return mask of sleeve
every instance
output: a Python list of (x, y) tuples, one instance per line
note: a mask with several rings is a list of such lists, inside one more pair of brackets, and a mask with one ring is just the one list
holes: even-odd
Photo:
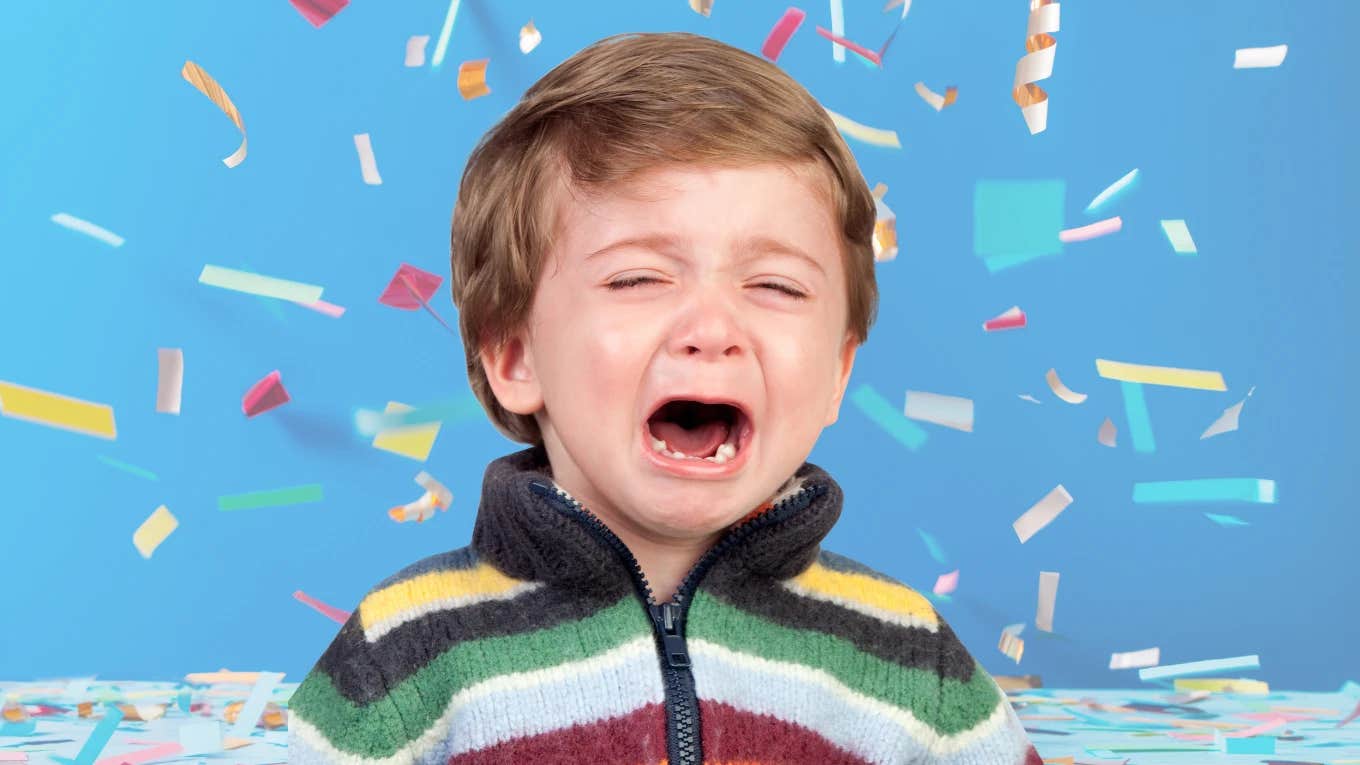
[(939, 694), (935, 704), (936, 718), (932, 721), (938, 734), (931, 744), (924, 765), (1042, 765), (1043, 761), (1024, 729), (1009, 700), (996, 682), (966, 649), (951, 628), (937, 612), (937, 672), (939, 676)]
[(366, 758), (389, 758), (408, 745), (408, 733), (399, 706), (367, 641), (356, 609), (300, 684), (288, 703), (288, 762), (297, 765), (324, 765), (359, 762)]

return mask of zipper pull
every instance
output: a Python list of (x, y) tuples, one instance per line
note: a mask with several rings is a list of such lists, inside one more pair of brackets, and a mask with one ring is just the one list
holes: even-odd
[(682, 619), (679, 607), (670, 601), (661, 605), (658, 609), (653, 607), (652, 615), (659, 629), (663, 642), (663, 646), (669, 666), (677, 668), (691, 666), (685, 641), (682, 632)]

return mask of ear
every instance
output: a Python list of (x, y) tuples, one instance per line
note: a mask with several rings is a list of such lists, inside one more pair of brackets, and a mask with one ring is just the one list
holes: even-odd
[(839, 358), (835, 393), (830, 402), (824, 427), (833, 424), (837, 421), (839, 410), (848, 382), (859, 345), (851, 333), (847, 332)]
[(499, 404), (507, 410), (516, 414), (531, 415), (543, 408), (542, 388), (534, 370), (532, 348), (520, 331), (494, 350), (484, 346), (479, 355), (490, 385)]

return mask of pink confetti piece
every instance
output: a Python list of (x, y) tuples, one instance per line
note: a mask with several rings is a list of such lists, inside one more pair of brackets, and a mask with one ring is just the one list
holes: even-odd
[(841, 45), (850, 50), (856, 53), (867, 60), (881, 67), (881, 55), (877, 52), (875, 52), (821, 27), (817, 25), (816, 29), (817, 33), (829, 40)]
[(338, 623), (343, 624), (350, 618), (351, 612), (345, 611), (326, 604), (308, 595), (300, 590), (296, 590), (293, 594), (294, 598), (310, 607)]
[(339, 318), (346, 312), (345, 308), (322, 300), (318, 300), (310, 303), (298, 301), (291, 301), (298, 305), (334, 318)]
[(983, 323), (983, 331), (997, 331), (1027, 327), (1027, 316), (1017, 305), (1001, 314)]
[(1120, 231), (1122, 227), (1122, 221), (1119, 215), (1083, 226), (1059, 231), (1059, 241), (1066, 243), (1089, 240)]
[(247, 417), (253, 417), (284, 404), (291, 400), (289, 395), (281, 382), (281, 375), (279, 371), (275, 370), (254, 384), (245, 395), (242, 402), (242, 408)]
[(956, 570), (950, 573), (939, 575), (933, 589), (933, 593), (937, 595), (946, 595), (955, 591), (957, 586), (959, 571)]
[(167, 742), (152, 748), (134, 752), (103, 757), (95, 761), (95, 765), (138, 765), (176, 756), (184, 750), (178, 742)]
[(315, 27), (319, 28), (327, 22), (348, 5), (348, 0), (289, 0), (295, 9)]
[(776, 62), (787, 43), (806, 17), (806, 13), (798, 8), (790, 7), (773, 27), (762, 46), (761, 54), (771, 61)]
[(432, 297), (442, 282), (442, 277), (415, 267), (409, 264), (403, 263), (379, 297), (379, 303), (403, 310), (417, 310)]

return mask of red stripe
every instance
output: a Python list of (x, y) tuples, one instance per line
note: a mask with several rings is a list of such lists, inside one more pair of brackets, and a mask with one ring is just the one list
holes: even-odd
[(726, 762), (730, 761), (782, 763), (788, 765), (869, 765), (866, 761), (840, 748), (808, 728), (772, 716), (741, 711), (725, 703), (700, 701), (701, 731), (705, 762)]
[(659, 704), (650, 704), (626, 715), (536, 735), (519, 737), (495, 746), (450, 757), (447, 765), (520, 765), (526, 763), (544, 765), (562, 762), (588, 762), (592, 765), (638, 765), (642, 763), (659, 763), (667, 758), (665, 707)]

